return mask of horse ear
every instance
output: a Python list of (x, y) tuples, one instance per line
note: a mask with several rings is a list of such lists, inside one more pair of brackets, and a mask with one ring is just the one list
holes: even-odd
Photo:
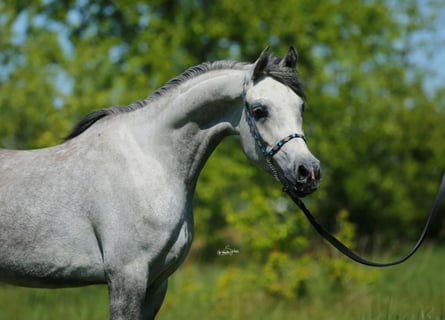
[(261, 53), (259, 57), (255, 63), (253, 74), (252, 76), (252, 80), (255, 80), (262, 76), (264, 73), (265, 68), (266, 68), (268, 63), (269, 57), (268, 53), (269, 47), (266, 47)]
[(298, 59), (298, 54), (296, 50), (293, 46), (291, 46), (287, 54), (280, 62), (280, 66), (290, 68), (295, 70), (297, 65)]

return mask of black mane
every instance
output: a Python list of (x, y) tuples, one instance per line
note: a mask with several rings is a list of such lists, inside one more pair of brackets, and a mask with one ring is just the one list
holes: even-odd
[[(86, 130), (99, 120), (110, 115), (129, 112), (144, 107), (151, 102), (163, 96), (169, 90), (178, 86), (188, 80), (210, 71), (215, 70), (232, 69), (236, 69), (240, 70), (246, 67), (248, 63), (239, 62), (227, 60), (212, 62), (206, 62), (190, 68), (180, 75), (170, 80), (163, 86), (157, 90), (147, 98), (136, 102), (126, 106), (115, 106), (94, 111), (79, 121), (70, 134), (63, 140), (66, 141), (75, 138)], [(271, 77), (287, 86), (299, 96), (304, 99), (305, 97), (302, 86), (296, 74), (294, 69), (281, 66), (279, 63), (281, 59), (269, 55), (268, 64), (264, 71), (266, 75)]]

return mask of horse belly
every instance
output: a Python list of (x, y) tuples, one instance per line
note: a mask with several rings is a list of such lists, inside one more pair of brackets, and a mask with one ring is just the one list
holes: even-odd
[(56, 248), (53, 246), (45, 249), (38, 249), (33, 251), (25, 249), (19, 247), (11, 248), (15, 252), (5, 252), (1, 254), (0, 269), (0, 280), (11, 284), (28, 287), (71, 287), (87, 285), (105, 282), (102, 262), (96, 256), (89, 252), (70, 249), (63, 253), (63, 248)]
[(33, 261), (28, 264), (21, 264), (18, 269), (14, 262), (6, 265), (0, 266), (0, 281), (18, 286), (40, 288), (55, 288), (74, 287), (105, 283), (102, 267), (98, 265), (95, 269), (90, 263), (84, 265), (75, 263), (63, 264), (52, 263), (48, 261)]
[[(43, 218), (37, 219), (38, 215), (27, 215), (20, 211), (13, 214), (6, 214), (0, 210), (0, 267), (0, 280), (12, 284), (31, 287), (62, 287), (79, 286), (104, 282), (102, 256), (91, 226), (80, 220), (63, 221), (54, 219)], [(6, 219), (11, 217), (15, 219)]]

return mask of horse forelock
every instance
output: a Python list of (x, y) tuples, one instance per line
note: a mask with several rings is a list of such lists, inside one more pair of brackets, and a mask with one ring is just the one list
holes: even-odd
[(306, 99), (304, 92), (303, 87), (298, 77), (295, 69), (286, 67), (280, 65), (281, 59), (272, 55), (269, 55), (268, 64), (264, 71), (265, 75), (268, 76), (290, 88), (290, 89), (304, 100)]

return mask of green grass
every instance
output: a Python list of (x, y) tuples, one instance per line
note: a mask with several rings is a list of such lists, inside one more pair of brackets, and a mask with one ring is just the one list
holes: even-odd
[[(259, 319), (315, 319), (410, 320), (445, 319), (445, 248), (437, 247), (423, 247), (418, 254), (402, 265), (378, 271), (357, 265), (368, 272), (378, 272), (378, 279), (371, 284), (347, 284), (340, 288), (330, 288), (322, 278), (315, 278), (308, 283), (309, 293), (307, 297), (293, 301), (285, 301), (268, 297), (252, 289), (245, 292), (242, 286), (242, 274), (236, 274), (240, 282), (232, 281), (229, 287), (222, 285), (219, 275), (229, 267), (215, 266), (200, 266), (191, 260), (171, 278), (167, 297), (159, 315), (159, 320), (180, 319)], [(106, 287), (98, 286), (75, 289), (60, 289), (56, 290), (19, 288), (8, 286), (0, 286), (0, 320), (27, 320), (76, 319), (103, 320), (108, 318), (108, 300)], [(233, 258), (234, 265), (237, 258)]]

